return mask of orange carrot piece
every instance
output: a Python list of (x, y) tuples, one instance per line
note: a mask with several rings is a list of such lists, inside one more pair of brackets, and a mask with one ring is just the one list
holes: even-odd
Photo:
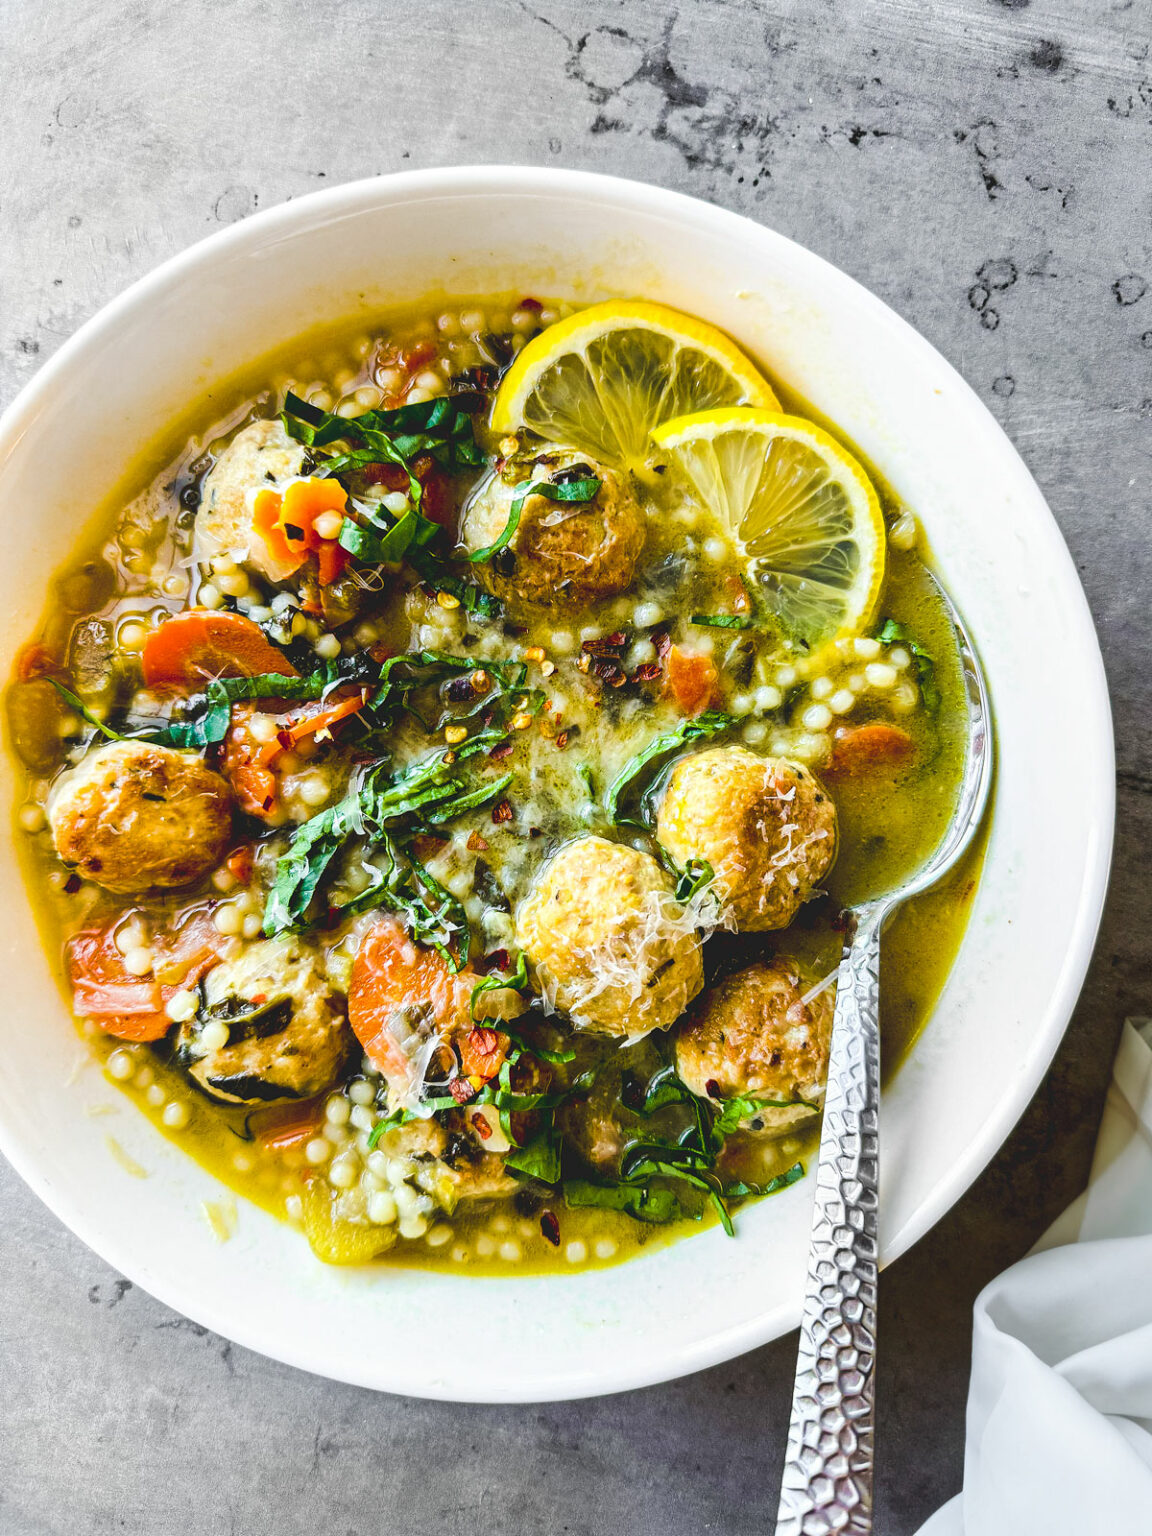
[(271, 556), (284, 571), (286, 575), (291, 574), (302, 565), (306, 556), (306, 551), (290, 543), (281, 524), (282, 496), (274, 490), (265, 488), (258, 491), (253, 504), (253, 527), (263, 540)]
[(898, 727), (882, 722), (874, 722), (855, 727), (840, 728), (833, 738), (831, 759), (826, 771), (831, 774), (852, 775), (896, 766), (907, 760), (914, 750), (914, 744), (910, 735)]
[(666, 659), (666, 686), (683, 714), (693, 716), (719, 703), (719, 677), (717, 669), (710, 657), (703, 653), (672, 645)]
[(305, 736), (331, 730), (332, 726), (362, 709), (367, 701), (369, 691), (362, 689), (332, 705), (293, 721), (286, 728), (293, 744), (302, 740)]
[(239, 614), (203, 609), (191, 609), (171, 617), (148, 635), (142, 651), (143, 676), (148, 687), (172, 683), (196, 688), (215, 678), (274, 674), (290, 676), (299, 675), (281, 652), (268, 641), (256, 624)]
[(414, 943), (396, 919), (384, 918), (367, 931), (355, 958), (348, 996), (348, 1020), (366, 1055), (391, 1083), (409, 1083), (413, 1065), (392, 1028), (398, 1013), (412, 1005), (426, 1006), (435, 1025), (448, 1036), (471, 1029), (470, 997), (479, 977), (466, 971), (455, 975), (439, 955)]
[(312, 1139), (318, 1132), (324, 1118), (324, 1094), (298, 1103), (271, 1107), (250, 1116), (249, 1123), (253, 1136), (264, 1150), (283, 1150)]
[(315, 520), (325, 512), (345, 512), (348, 495), (338, 481), (328, 478), (305, 478), (290, 482), (282, 494), (266, 487), (258, 492), (253, 504), (253, 526), (263, 539), (271, 555), (290, 574), (303, 564), (309, 553), (317, 553), (321, 585), (327, 585), (342, 573), (347, 563), (347, 554), (336, 540), (323, 538), (315, 531)]

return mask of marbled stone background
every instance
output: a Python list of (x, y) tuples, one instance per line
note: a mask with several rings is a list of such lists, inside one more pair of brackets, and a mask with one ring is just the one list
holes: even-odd
[[(986, 398), (1037, 476), (1077, 560), (1102, 637), (1116, 711), (1121, 797), (1116, 870), (1096, 960), (1062, 1052), (1027, 1114), (989, 1171), (937, 1229), (885, 1275), (882, 1287), (878, 1530), (904, 1536), (960, 1484), (970, 1302), (985, 1279), (1019, 1256), (1083, 1182), (1115, 1037), (1124, 1013), (1151, 1008), (1148, 855), (1152, 840), (1149, 466), (1152, 412), (1152, 8), (1147, 0), (606, 0), (422, 0), (185, 0), (179, 5), (122, 0), (0, 0), (0, 402), (6, 402), (64, 338), (135, 277), (224, 223), (326, 184), (402, 168), (475, 161), (520, 161), (613, 171), (677, 188), (733, 207), (794, 237), (858, 277), (927, 335)], [(496, 1533), (759, 1533), (772, 1527), (795, 1337), (695, 1378), (611, 1400), (537, 1408), (461, 1408), (379, 1396), (310, 1378), (239, 1350), (174, 1315), (108, 1270), (0, 1167), (0, 1536), (256, 1536)], [(1076, 772), (1075, 723), (1070, 725), (1066, 769)]]

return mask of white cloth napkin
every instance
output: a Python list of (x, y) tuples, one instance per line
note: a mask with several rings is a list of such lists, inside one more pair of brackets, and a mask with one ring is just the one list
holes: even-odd
[(1087, 1189), (1051, 1227), (1031, 1254), (989, 1283), (976, 1302), (963, 1491), (920, 1528), (924, 1536), (1152, 1536), (1152, 1020), (1130, 1020), (1124, 1025)]

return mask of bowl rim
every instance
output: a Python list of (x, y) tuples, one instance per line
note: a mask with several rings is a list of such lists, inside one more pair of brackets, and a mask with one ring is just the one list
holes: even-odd
[[(882, 1262), (891, 1263), (922, 1237), (978, 1178), (1019, 1120), (1055, 1055), (1074, 1010), (1095, 945), (1107, 892), (1115, 818), (1115, 751), (1105, 670), (1088, 602), (1067, 546), (1041, 491), (1005, 431), (971, 386), (928, 340), (870, 290), (827, 260), (757, 220), (689, 195), (631, 179), (586, 171), (500, 164), (452, 166), (385, 174), (327, 187), (269, 208), (193, 243), (143, 275), (90, 316), (21, 388), (0, 417), (0, 469), (75, 359), (115, 335), (123, 320), (190, 273), (229, 253), (309, 233), (316, 226), (369, 210), (381, 199), (390, 204), (449, 196), (563, 196), (626, 204), (629, 208), (747, 238), (748, 231), (802, 254), (822, 278), (949, 381), (952, 406), (963, 410), (975, 433), (994, 433), (1012, 452), (1041, 511), (1046, 562), (1063, 570), (1070, 628), (1080, 632), (1094, 680), (1083, 725), (1099, 756), (1100, 786), (1087, 820), (1089, 851), (1066, 958), (1044, 1016), (1035, 1025), (1022, 1066), (968, 1151), (934, 1185), (917, 1212), (886, 1245)], [(55, 1215), (96, 1253), (165, 1304), (246, 1347), (316, 1374), (331, 1375), (306, 1349), (288, 1339), (271, 1351), (266, 1340), (234, 1326), (224, 1306), (208, 1296), (194, 1307), (148, 1263), (122, 1263), (116, 1241), (106, 1241), (98, 1223), (43, 1176), (0, 1117), (0, 1152)], [(597, 1395), (651, 1385), (721, 1363), (768, 1341), (799, 1322), (800, 1297), (781, 1324), (781, 1307), (769, 1308), (744, 1324), (680, 1346), (646, 1371), (629, 1364), (593, 1384), (557, 1383), (556, 1390), (470, 1396), (424, 1383), (400, 1383), (383, 1388), (373, 1374), (338, 1376), (368, 1387), (457, 1401), (541, 1401)]]

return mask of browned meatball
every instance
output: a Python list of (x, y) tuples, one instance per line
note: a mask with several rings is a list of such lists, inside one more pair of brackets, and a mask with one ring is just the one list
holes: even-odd
[(626, 476), (566, 452), (543, 455), (513, 484), (496, 475), (472, 500), (466, 510), (461, 529), (461, 541), (470, 552), (492, 546), (507, 525), (516, 495), (516, 485), (526, 479), (542, 481), (564, 470), (575, 476), (578, 471), (600, 479), (600, 489), (589, 503), (555, 502), (535, 494), (523, 502), (517, 528), (508, 544), (491, 560), (475, 568), (495, 596), (534, 604), (575, 606), (623, 592), (630, 586), (645, 537), (645, 514)]
[(738, 929), (746, 932), (786, 928), (832, 866), (837, 844), (837, 820), (834, 804), (823, 786), (807, 768), (782, 758), (761, 758), (739, 746), (721, 746), (682, 758), (671, 774), (657, 818), (656, 838), (681, 866), (694, 858), (708, 860), (714, 871), (714, 890), (728, 907)]
[(575, 1027), (609, 1035), (636, 1036), (672, 1025), (703, 984), (701, 945), (693, 916), (674, 900), (672, 881), (651, 855), (597, 836), (586, 836), (562, 847), (542, 870), (516, 917), (517, 942), (532, 961), (539, 987), (549, 1003), (569, 1015)]
[(87, 878), (113, 891), (131, 892), (183, 886), (209, 872), (223, 856), (231, 833), (232, 803), (227, 784), (196, 755), (138, 741), (116, 741), (90, 751), (78, 766), (60, 777), (53, 789), (46, 809), (55, 847), (61, 859)]
[(774, 961), (757, 963), (720, 981), (700, 997), (675, 1035), (676, 1068), (684, 1083), (697, 1095), (723, 1099), (750, 1097), (758, 1100), (807, 1101), (792, 1108), (765, 1106), (746, 1117), (744, 1128), (778, 1133), (812, 1112), (807, 1107), (823, 1099), (835, 996), (831, 985), (813, 995), (814, 983), (790, 960), (779, 956)]
[(284, 936), (248, 945), (237, 960), (222, 963), (210, 971), (204, 983), (204, 1003), (197, 1017), (181, 1028), (180, 1048), (192, 1076), (214, 1097), (229, 1102), (269, 1102), (310, 1097), (332, 1085), (355, 1043), (342, 1011), (331, 994), (319, 956), (296, 937)]

